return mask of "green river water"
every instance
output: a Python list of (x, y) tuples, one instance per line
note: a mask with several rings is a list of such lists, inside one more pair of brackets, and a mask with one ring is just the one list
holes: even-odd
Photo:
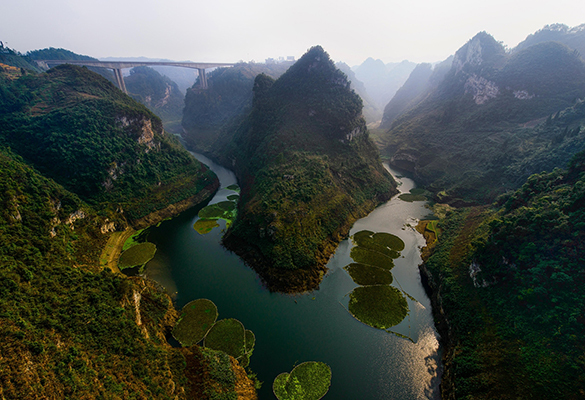
[[(219, 220), (220, 227), (203, 236), (193, 229), (198, 209), (190, 210), (150, 230), (148, 240), (156, 244), (158, 249), (155, 258), (147, 264), (145, 274), (163, 285), (174, 298), (178, 309), (191, 300), (209, 298), (218, 306), (219, 318), (236, 318), (256, 334), (256, 344), (250, 367), (264, 383), (259, 393), (260, 400), (273, 399), (272, 382), (279, 373), (291, 371), (294, 365), (307, 361), (323, 361), (332, 368), (332, 384), (324, 399), (437, 399), (441, 372), (438, 336), (433, 324), (430, 302), (421, 284), (418, 266), (420, 262), (419, 247), (424, 245), (424, 239), (413, 228), (417, 220), (429, 214), (423, 202), (406, 202), (395, 197), (355, 223), (350, 234), (366, 229), (375, 232), (389, 232), (400, 237), (407, 245), (395, 263), (393, 284), (417, 300), (408, 299), (409, 315), (393, 330), (412, 339), (412, 341), (368, 326), (354, 319), (345, 308), (347, 296), (356, 286), (343, 267), (352, 262), (349, 253), (353, 245), (350, 239), (342, 241), (327, 266), (329, 270), (318, 290), (307, 294), (289, 295), (271, 293), (263, 287), (258, 276), (235, 255), (221, 246), (220, 239), (226, 222)], [(219, 176), (222, 188), (210, 202), (215, 203), (226, 200), (233, 192), (224, 188), (236, 182), (234, 174), (202, 156), (194, 154)], [(414, 181), (400, 177), (400, 190), (404, 193), (414, 187)]]

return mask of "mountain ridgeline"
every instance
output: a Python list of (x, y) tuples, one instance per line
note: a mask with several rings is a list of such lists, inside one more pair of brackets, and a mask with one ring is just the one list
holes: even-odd
[(378, 134), (385, 147), (381, 152), (395, 165), (415, 172), (418, 179), (442, 200), (455, 204), (490, 201), (506, 191), (517, 188), (531, 174), (564, 166), (573, 155), (585, 147), (580, 126), (583, 121), (583, 106), (580, 99), (585, 98), (585, 65), (578, 52), (556, 42), (543, 42), (509, 54), (503, 46), (486, 33), (481, 32), (455, 53), (451, 67), (438, 84), (430, 84), (421, 92), (415, 84), (402, 102), (398, 97), (388, 105), (383, 125), (389, 131)]
[(224, 243), (250, 263), (261, 275), (271, 289), (290, 292), (313, 289), (317, 287), (325, 271), (325, 265), (341, 239), (346, 237), (353, 222), (396, 193), (396, 184), (381, 164), (377, 150), (369, 138), (362, 114), (362, 102), (359, 96), (350, 89), (346, 75), (337, 69), (324, 50), (318, 46), (312, 48), (276, 81), (264, 74), (257, 76), (254, 83), (253, 109), (239, 125), (229, 145), (216, 155), (234, 168), (242, 189), (237, 219), (224, 238)]

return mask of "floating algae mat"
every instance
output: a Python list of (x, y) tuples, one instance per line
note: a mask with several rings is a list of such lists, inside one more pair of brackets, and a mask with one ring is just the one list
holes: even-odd
[(390, 285), (393, 281), (393, 276), (391, 272), (385, 269), (373, 266), (357, 263), (353, 263), (348, 265), (344, 268), (349, 274), (353, 281), (359, 285)]
[(186, 304), (182, 309), (180, 318), (172, 331), (173, 337), (180, 342), (182, 346), (190, 346), (201, 341), (217, 320), (218, 312), (216, 305), (211, 300), (205, 299), (197, 299)]
[(409, 311), (404, 291), (390, 285), (393, 281), (393, 277), (390, 271), (394, 266), (393, 259), (398, 258), (405, 245), (399, 237), (388, 233), (376, 233), (365, 230), (356, 233), (352, 238), (355, 245), (351, 250), (350, 255), (355, 262), (344, 267), (354, 282), (359, 285), (349, 295), (348, 311), (356, 319), (372, 327), (385, 330), (400, 323), (407, 316)]
[(197, 299), (186, 304), (183, 308), (179, 319), (172, 331), (173, 337), (180, 342), (182, 346), (187, 347), (203, 341), (203, 347), (223, 352), (237, 359), (242, 367), (247, 367), (255, 345), (255, 336), (253, 332), (245, 329), (241, 322), (232, 318), (217, 321), (218, 313), (217, 306), (209, 299)]
[[(199, 218), (194, 225), (194, 229), (200, 234), (207, 234), (214, 228), (219, 226), (217, 220), (222, 219), (226, 221), (226, 227), (229, 227), (237, 215), (237, 202), (239, 199), (239, 194), (232, 194), (226, 197), (228, 200), (209, 205), (200, 210), (198, 214)], [(231, 185), (225, 188), (239, 193), (240, 188), (236, 185)]]
[(152, 243), (147, 242), (139, 244), (133, 246), (124, 251), (121, 255), (118, 262), (118, 266), (121, 270), (132, 269), (130, 268), (140, 267), (140, 269), (149, 261), (153, 258), (156, 252), (156, 246)]
[(217, 321), (205, 337), (204, 343), (204, 347), (222, 351), (235, 358), (242, 356), (245, 352), (246, 348), (245, 329), (242, 323), (236, 319), (231, 318)]
[(319, 400), (328, 392), (331, 384), (331, 369), (326, 363), (312, 361), (303, 363), (297, 366), (289, 373), (282, 373), (277, 376), (273, 383), (273, 391), (278, 400)]
[(356, 288), (350, 293), (349, 310), (352, 315), (360, 321), (370, 326), (380, 329), (387, 329), (398, 324), (405, 318), (408, 313), (408, 305), (404, 296), (400, 290), (394, 287), (387, 285), (376, 285), (372, 286), (360, 286)]
[(427, 201), (431, 194), (429, 191), (422, 189), (418, 188), (414, 188), (410, 190), (410, 193), (404, 193), (398, 196), (401, 200), (409, 202), (422, 201)]

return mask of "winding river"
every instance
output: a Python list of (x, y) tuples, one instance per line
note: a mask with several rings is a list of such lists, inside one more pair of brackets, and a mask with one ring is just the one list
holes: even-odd
[[(377, 232), (388, 232), (398, 236), (407, 244), (393, 270), (394, 284), (418, 301), (408, 300), (410, 312), (404, 321), (393, 330), (412, 339), (407, 339), (369, 327), (353, 318), (346, 309), (347, 295), (356, 285), (342, 267), (352, 262), (349, 255), (352, 244), (350, 240), (343, 240), (327, 266), (329, 270), (318, 290), (307, 294), (289, 295), (271, 293), (264, 288), (255, 272), (244, 264), (239, 257), (223, 248), (219, 242), (226, 222), (220, 221), (220, 227), (203, 236), (192, 229), (199, 209), (189, 211), (150, 230), (149, 240), (158, 246), (156, 257), (146, 267), (146, 275), (162, 284), (174, 298), (178, 309), (188, 302), (198, 298), (209, 298), (218, 306), (219, 318), (236, 318), (256, 334), (256, 344), (250, 367), (264, 383), (259, 392), (259, 399), (273, 399), (272, 382), (280, 372), (290, 372), (295, 365), (307, 361), (323, 361), (332, 368), (332, 385), (325, 399), (348, 399), (355, 400), (378, 399), (439, 399), (438, 387), (441, 373), (439, 342), (432, 318), (430, 302), (421, 284), (417, 265), (421, 262), (419, 248), (425, 241), (412, 227), (429, 212), (422, 202), (407, 203), (395, 197), (354, 224), (350, 234), (366, 229)], [(200, 155), (193, 154), (218, 174), (222, 187), (210, 203), (223, 202), (232, 192), (224, 188), (237, 182), (234, 174)], [(398, 176), (400, 192), (407, 192), (414, 187), (414, 181)], [(397, 172), (390, 170), (396, 178)]]

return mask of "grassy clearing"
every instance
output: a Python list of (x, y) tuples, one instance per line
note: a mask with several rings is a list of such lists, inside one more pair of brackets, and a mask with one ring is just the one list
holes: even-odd
[(353, 260), (358, 263), (365, 264), (378, 267), (387, 270), (391, 270), (394, 266), (393, 258), (387, 256), (379, 252), (358, 246), (352, 248), (350, 255)]
[(390, 285), (393, 281), (393, 277), (390, 271), (378, 267), (356, 263), (352, 263), (344, 268), (356, 284), (364, 286), (371, 285), (381, 285), (385, 284)]
[(295, 367), (291, 373), (283, 373), (277, 376), (273, 384), (273, 391), (278, 400), (319, 400), (328, 392), (331, 382), (331, 368), (325, 363), (312, 361), (303, 363)]
[(222, 351), (236, 358), (240, 357), (245, 353), (246, 345), (246, 340), (245, 329), (242, 323), (235, 319), (231, 318), (222, 320), (216, 322), (206, 336), (204, 342), (204, 347)]
[(149, 261), (153, 258), (156, 252), (156, 246), (152, 243), (147, 242), (136, 245), (123, 252), (119, 260), (118, 265), (121, 270), (145, 265)]
[(399, 289), (386, 285), (378, 285), (376, 286), (364, 286), (355, 288), (350, 294), (349, 311), (355, 318), (364, 323), (375, 328), (382, 329), (387, 329), (398, 324), (405, 318), (409, 311), (407, 302)]
[(205, 299), (198, 299), (188, 303), (183, 307), (180, 318), (172, 332), (173, 337), (179, 341), (183, 347), (190, 346), (200, 342), (205, 336), (214, 324), (218, 316), (218, 311), (216, 306), (211, 300)]
[(125, 241), (123, 245), (122, 251), (125, 251), (132, 247), (137, 245), (146, 241), (146, 238), (147, 232), (145, 232), (145, 229), (141, 229), (132, 233)]
[(201, 235), (209, 233), (212, 229), (219, 226), (219, 225), (216, 219), (200, 219), (196, 221), (194, 225), (194, 229)]

